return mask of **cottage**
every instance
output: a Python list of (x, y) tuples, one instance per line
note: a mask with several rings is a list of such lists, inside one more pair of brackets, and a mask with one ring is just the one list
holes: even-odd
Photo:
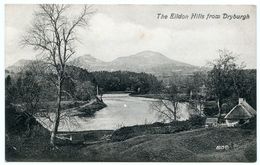
[(205, 127), (214, 127), (218, 126), (218, 118), (213, 117), (211, 118), (207, 118), (205, 122)]
[(232, 109), (231, 110), (224, 118), (228, 127), (233, 127), (239, 124), (242, 124), (248, 121), (248, 120), (256, 115), (256, 111), (247, 103), (245, 99), (241, 98), (239, 98), (239, 100), (238, 105), (237, 105)]

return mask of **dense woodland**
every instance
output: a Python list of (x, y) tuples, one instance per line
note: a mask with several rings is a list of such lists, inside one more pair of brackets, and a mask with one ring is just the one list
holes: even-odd
[[(182, 75), (176, 74), (165, 82), (158, 80), (154, 75), (143, 73), (137, 73), (124, 71), (106, 72), (108, 71), (89, 72), (84, 69), (72, 66), (68, 66), (67, 71), (66, 78), (64, 82), (63, 100), (75, 100), (86, 101), (95, 98), (97, 85), (99, 88), (100, 93), (115, 92), (121, 91), (122, 92), (129, 92), (137, 94), (154, 94), (164, 92), (170, 86), (176, 86), (178, 90), (176, 92), (186, 101), (192, 97), (192, 99), (197, 99), (203, 97), (209, 102), (205, 102), (205, 113), (209, 115), (217, 114), (216, 105), (214, 101), (216, 97), (210, 88), (210, 79), (208, 75), (211, 72), (196, 72), (191, 75)], [(39, 76), (34, 71), (26, 70), (15, 74), (11, 74), (7, 75), (5, 80), (6, 86), (6, 104), (24, 104), (27, 110), (37, 108), (42, 102), (51, 101), (55, 101), (55, 88), (53, 83), (44, 78), (53, 76), (52, 74)], [(224, 103), (223, 107), (224, 111), (228, 111), (237, 101), (238, 96), (246, 99), (249, 104), (256, 108), (256, 70), (252, 69), (248, 70), (237, 70), (237, 82), (235, 88), (232, 80), (225, 82), (227, 87), (224, 97)], [(206, 86), (206, 96), (201, 96), (201, 87)]]
[[(67, 66), (66, 76), (63, 85), (63, 89), (62, 94), (63, 100), (68, 100), (87, 101), (95, 98), (96, 92), (96, 88), (99, 87), (100, 94), (101, 93), (113, 92), (117, 91), (126, 92), (130, 92), (142, 94), (151, 93), (157, 91), (162, 87), (162, 82), (158, 81), (154, 75), (144, 73), (124, 72), (119, 71), (113, 72), (99, 71), (101, 72), (89, 72), (84, 69), (72, 66)], [(29, 67), (31, 69), (25, 69), (18, 73), (14, 74), (8, 74), (5, 81), (6, 87), (6, 103), (7, 105), (11, 103), (18, 104), (30, 104), (30, 109), (35, 109), (42, 102), (51, 101), (55, 101), (55, 85), (52, 80), (54, 75), (50, 73), (46, 73), (38, 74), (33, 70)]]
[(115, 91), (125, 91), (137, 93), (141, 94), (152, 93), (158, 91), (162, 86), (162, 82), (158, 81), (156, 77), (150, 74), (142, 73), (138, 73), (123, 71), (108, 72), (106, 71), (102, 71), (98, 72), (92, 72), (93, 76), (94, 76), (96, 81), (100, 88), (102, 88), (104, 92)]

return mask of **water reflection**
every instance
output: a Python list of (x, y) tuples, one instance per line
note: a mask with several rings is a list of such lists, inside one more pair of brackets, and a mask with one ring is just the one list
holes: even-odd
[[(167, 122), (167, 119), (157, 112), (152, 109), (151, 104), (158, 100), (148, 98), (136, 97), (132, 97), (127, 94), (106, 94), (103, 96), (103, 100), (108, 106), (104, 108), (96, 113), (94, 117), (70, 117), (66, 119), (62, 119), (59, 127), (59, 131), (74, 131), (97, 130), (112, 130), (117, 129), (124, 126), (128, 126), (146, 124), (150, 124), (156, 122)], [(179, 108), (180, 112), (179, 115), (181, 120), (185, 120), (189, 118), (189, 114), (188, 105), (185, 103), (179, 103)], [(39, 118), (46, 128), (51, 128), (51, 124), (47, 119), (43, 118)]]

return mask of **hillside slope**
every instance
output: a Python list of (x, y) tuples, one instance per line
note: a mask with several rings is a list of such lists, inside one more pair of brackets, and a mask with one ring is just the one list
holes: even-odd
[[(85, 156), (92, 161), (161, 161), (166, 162), (170, 161), (175, 162), (195, 162), (199, 161), (214, 162), (242, 162), (255, 161), (256, 153), (256, 139), (255, 134), (249, 131), (235, 128), (215, 128), (211, 129), (200, 129), (173, 134), (168, 134), (148, 135), (132, 138), (122, 142), (117, 142), (100, 145), (95, 145), (83, 148), (82, 151)], [(228, 150), (219, 151), (215, 147), (223, 145), (234, 145), (234, 147)]]
[[(172, 76), (172, 74), (176, 73), (189, 74), (195, 71), (206, 70), (206, 68), (203, 68), (178, 61), (169, 58), (162, 54), (158, 52), (150, 51), (143, 51), (132, 55), (119, 57), (114, 60), (109, 62), (105, 62), (92, 56), (88, 54), (80, 56), (74, 59), (71, 59), (67, 64), (85, 69), (89, 71), (128, 71), (141, 73), (142, 72), (153, 74), (156, 76)], [(10, 66), (6, 68), (6, 71), (11, 72), (17, 72), (23, 69), (23, 67), (33, 62), (33, 60), (25, 60), (23, 59)]]
[(11, 72), (15, 72), (16, 73), (22, 70), (23, 68), (24, 67), (28, 65), (34, 61), (32, 60), (28, 60), (22, 59), (18, 61), (12, 65), (7, 67), (6, 70), (10, 71)]
[[(51, 147), (49, 144), (49, 135), (41, 133), (41, 136), (27, 138), (19, 136), (12, 136), (12, 139), (7, 138), (6, 151), (6, 161), (74, 161), (78, 162), (89, 161), (95, 161), (102, 162), (106, 161), (145, 162), (145, 161), (152, 162), (256, 162), (256, 136), (254, 131), (245, 129), (233, 128), (217, 128), (203, 129), (205, 128), (188, 131), (184, 131), (179, 133), (167, 134), (159, 134), (138, 136), (124, 141), (116, 142), (106, 142), (99, 144), (89, 145), (85, 144), (75, 145), (59, 145), (56, 149)], [(216, 146), (233, 145), (233, 147), (228, 150), (216, 150)]]
[(86, 69), (90, 71), (99, 69), (100, 68), (101, 68), (106, 65), (106, 62), (105, 62), (94, 57), (88, 54), (86, 55), (84, 55), (76, 58), (69, 62), (68, 65), (71, 65)]

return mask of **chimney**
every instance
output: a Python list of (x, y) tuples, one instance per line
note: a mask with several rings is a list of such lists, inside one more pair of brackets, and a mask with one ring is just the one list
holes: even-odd
[(245, 100), (243, 98), (239, 98), (238, 103), (239, 104), (243, 104), (241, 103)]

